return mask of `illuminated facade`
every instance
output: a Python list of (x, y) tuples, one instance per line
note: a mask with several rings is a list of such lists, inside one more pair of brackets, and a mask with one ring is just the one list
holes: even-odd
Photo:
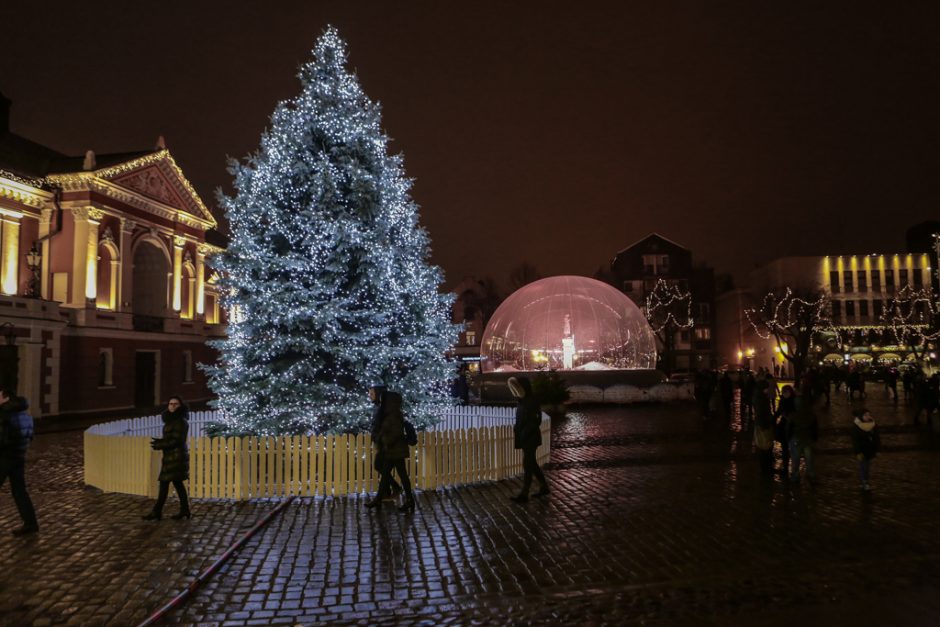
[(195, 402), (211, 396), (196, 364), (214, 359), (204, 339), (225, 333), (217, 290), (205, 264), (206, 257), (221, 248), (205, 239), (216, 222), (162, 143), (153, 150), (123, 154), (69, 157), (9, 132), (9, 101), (0, 96), (0, 322), (5, 336), (0, 371), (3, 384), (15, 386), (30, 402), (34, 416), (154, 407), (175, 393)]
[(641, 311), (629, 298), (609, 285), (590, 278), (574, 276), (557, 276), (533, 282), (517, 290), (500, 305), (488, 323), (481, 344), (481, 362), (483, 372), (503, 372), (549, 370), (622, 370), (651, 369), (656, 367), (656, 348), (653, 333)]
[(789, 370), (785, 358), (773, 341), (760, 339), (752, 330), (742, 310), (757, 303), (766, 293), (788, 287), (808, 293), (813, 292), (826, 295), (830, 301), (830, 317), (839, 337), (820, 337), (814, 345), (815, 361), (835, 364), (854, 363), (876, 366), (912, 361), (912, 355), (905, 347), (896, 345), (881, 320), (888, 301), (905, 288), (932, 291), (933, 270), (928, 252), (914, 253), (788, 257), (778, 259), (755, 270), (751, 276), (751, 288), (746, 292), (737, 290), (720, 295), (717, 300), (717, 339), (720, 358), (729, 364), (748, 364), (753, 367), (783, 368), (785, 374)]

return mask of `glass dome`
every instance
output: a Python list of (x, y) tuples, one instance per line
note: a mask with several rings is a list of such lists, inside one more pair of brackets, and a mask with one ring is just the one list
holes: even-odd
[(654, 369), (656, 362), (655, 337), (643, 313), (626, 295), (609, 285), (590, 278), (577, 276), (556, 276), (536, 281), (517, 290), (502, 303), (488, 323), (481, 342), (481, 363), (483, 372), (531, 371), (552, 369), (569, 370)]

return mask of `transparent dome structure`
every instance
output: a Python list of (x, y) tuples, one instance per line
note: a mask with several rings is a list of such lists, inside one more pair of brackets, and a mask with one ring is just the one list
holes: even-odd
[(654, 369), (656, 362), (656, 348), (654, 335), (643, 313), (626, 295), (609, 285), (590, 278), (577, 276), (556, 276), (536, 281), (521, 288), (507, 298), (490, 319), (481, 341), (481, 367), (483, 372), (502, 372), (548, 370), (621, 370)]

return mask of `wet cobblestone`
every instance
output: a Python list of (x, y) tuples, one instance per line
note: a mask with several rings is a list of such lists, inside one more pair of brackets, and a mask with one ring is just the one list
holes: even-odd
[[(519, 506), (506, 498), (518, 490), (518, 480), (421, 493), (415, 515), (365, 510), (365, 498), (297, 499), (254, 538), (182, 608), (169, 615), (168, 624), (538, 624), (789, 625), (801, 623), (931, 625), (939, 614), (940, 537), (934, 521), (940, 506), (938, 455), (928, 431), (909, 426), (912, 410), (902, 402), (897, 408), (873, 394), (868, 402), (885, 428), (885, 451), (873, 463), (873, 493), (859, 492), (846, 429), (851, 408), (840, 396), (822, 417), (818, 484), (791, 487), (778, 478), (762, 481), (750, 445), (750, 434), (741, 420), (703, 422), (690, 404), (583, 409), (553, 425), (552, 496)], [(81, 480), (81, 432), (39, 435), (27, 469), (43, 532), (28, 540), (0, 534), (0, 625), (130, 625), (140, 621), (185, 585), (277, 503), (197, 501), (193, 520), (144, 523), (139, 517), (151, 504), (146, 499), (84, 490)], [(13, 528), (19, 523), (7, 489), (0, 497), (0, 528)]]

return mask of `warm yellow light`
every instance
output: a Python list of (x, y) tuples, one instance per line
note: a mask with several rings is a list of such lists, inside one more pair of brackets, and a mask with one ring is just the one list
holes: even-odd
[[(2, 222), (2, 239), (2, 267), (0, 267), (0, 289), (4, 294), (13, 295), (17, 294), (19, 255), (19, 238), (20, 226), (19, 219), (12, 216), (12, 212), (4, 212)], [(18, 214), (21, 218), (23, 214)]]

